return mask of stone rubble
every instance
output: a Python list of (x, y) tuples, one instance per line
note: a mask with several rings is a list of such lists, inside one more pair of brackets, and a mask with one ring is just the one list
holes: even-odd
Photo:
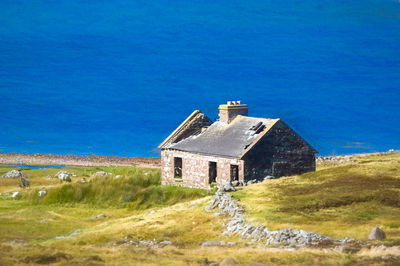
[(57, 177), (59, 180), (64, 181), (71, 182), (71, 178), (69, 177), (74, 176), (75, 176), (74, 174), (66, 171), (60, 171), (54, 176)]
[(385, 239), (386, 237), (386, 233), (385, 235), (384, 231), (377, 227), (374, 227), (371, 231), (368, 237), (368, 240), (376, 240)]
[(38, 193), (39, 197), (43, 197), (47, 195), (47, 191), (45, 190), (40, 190), (42, 191), (38, 191)]
[(13, 169), (13, 170), (10, 171), (3, 175), (4, 178), (21, 178), (26, 176), (21, 172), (21, 171)]
[(21, 188), (25, 188), (30, 186), (30, 182), (27, 178), (23, 177), (21, 177), (21, 184), (19, 185)]
[[(231, 195), (225, 192), (226, 188), (222, 186), (216, 193), (214, 198), (210, 201), (208, 206), (206, 207), (206, 211), (211, 211), (217, 208), (219, 209), (214, 215), (226, 215), (230, 216), (229, 221), (226, 226), (226, 230), (223, 233), (223, 235), (239, 235), (242, 239), (246, 239), (253, 243), (258, 242), (266, 243), (264, 245), (282, 245), (303, 246), (307, 245), (312, 246), (318, 245), (324, 243), (347, 243), (354, 242), (354, 239), (346, 238), (342, 240), (338, 240), (311, 232), (303, 231), (305, 230), (287, 228), (285, 229), (274, 231), (270, 230), (262, 225), (254, 226), (250, 224), (246, 223), (246, 219), (244, 213), (244, 208), (237, 204), (238, 200), (233, 199)], [(216, 242), (214, 241), (209, 241), (202, 244), (202, 246), (207, 246), (211, 244), (207, 242)]]
[(348, 155), (328, 156), (320, 156), (316, 157), (316, 161), (317, 165), (324, 164), (334, 165), (338, 165), (348, 163), (353, 161), (358, 158), (362, 158), (367, 156), (370, 155), (380, 155), (391, 154), (400, 152), (399, 150), (389, 149), (388, 151), (384, 152), (371, 153), (361, 154)]
[(77, 229), (70, 234), (71, 235), (65, 236), (56, 236), (56, 239), (63, 239), (68, 238), (72, 236), (74, 236), (80, 233), (81, 231), (81, 229)]
[(107, 216), (104, 214), (98, 214), (98, 215), (87, 218), (89, 219), (96, 220), (97, 219), (104, 218)]
[(139, 240), (137, 241), (133, 240), (128, 236), (118, 241), (113, 244), (114, 246), (119, 245), (130, 245), (138, 247), (158, 248), (160, 248), (174, 244), (171, 241), (167, 240), (159, 241), (159, 243), (156, 239), (150, 240)]
[(109, 176), (113, 174), (108, 172), (103, 171), (99, 171), (97, 172), (93, 175), (94, 177), (103, 176)]

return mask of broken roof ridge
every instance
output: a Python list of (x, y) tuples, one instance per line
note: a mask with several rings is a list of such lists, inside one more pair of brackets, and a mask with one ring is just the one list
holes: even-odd
[(203, 114), (207, 119), (211, 121), (206, 115), (199, 110), (197, 109), (198, 110), (194, 110), (182, 123), (169, 135), (162, 143), (158, 145), (158, 148), (161, 149), (172, 139), (175, 137), (178, 137), (185, 125), (189, 123), (192, 120), (199, 114)]
[[(202, 154), (210, 154), (238, 158), (244, 151), (248, 147), (255, 141), (258, 140), (258, 136), (263, 134), (265, 130), (269, 130), (269, 125), (279, 120), (280, 119), (274, 119), (258, 118), (238, 115), (229, 124), (222, 121), (216, 121), (209, 126), (204, 131), (197, 135), (188, 137), (177, 142), (166, 145), (166, 148), (190, 152)], [(260, 122), (262, 122), (262, 130), (256, 133), (251, 131), (249, 129)]]

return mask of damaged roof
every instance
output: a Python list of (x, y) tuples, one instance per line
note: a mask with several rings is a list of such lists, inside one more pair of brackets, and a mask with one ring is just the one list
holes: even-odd
[(172, 149), (196, 153), (229, 157), (240, 157), (251, 145), (256, 143), (265, 133), (269, 131), (272, 127), (279, 119), (258, 118), (239, 115), (229, 124), (221, 121), (217, 121), (212, 124), (202, 132), (188, 137), (175, 143), (172, 143), (163, 147), (163, 148)]

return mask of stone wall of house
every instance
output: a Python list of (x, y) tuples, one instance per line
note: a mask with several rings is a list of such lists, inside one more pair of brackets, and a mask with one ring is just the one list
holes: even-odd
[(315, 171), (315, 150), (311, 147), (298, 135), (288, 126), (282, 121), (278, 121), (273, 127), (243, 158), (245, 162), (245, 181), (255, 179), (261, 179), (268, 175), (272, 175), (276, 177), (292, 175), (297, 174), (301, 174), (306, 172)]
[[(163, 185), (172, 185), (210, 189), (209, 180), (209, 162), (217, 162), (217, 175), (216, 182), (220, 184), (230, 180), (231, 165), (238, 165), (239, 173), (238, 171), (239, 181), (244, 181), (244, 163), (242, 160), (212, 156), (202, 155), (179, 151), (173, 150), (165, 150), (167, 149), (161, 151), (161, 180)], [(178, 179), (174, 177), (174, 158), (176, 157), (182, 158), (182, 178)]]

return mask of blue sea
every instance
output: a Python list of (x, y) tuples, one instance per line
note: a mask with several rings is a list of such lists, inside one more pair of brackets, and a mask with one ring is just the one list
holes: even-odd
[(249, 105), (249, 116), (281, 118), (291, 126), (323, 155), (356, 153), (400, 149), (400, 2), (396, 0), (318, 0), (287, 1), (265, 0), (177, 1), (85, 0), (0, 0), (0, 150), (4, 152), (113, 155), (126, 156), (158, 156), (156, 146), (195, 109), (199, 109), (213, 119), (218, 117), (217, 106), (229, 100), (239, 100)]

